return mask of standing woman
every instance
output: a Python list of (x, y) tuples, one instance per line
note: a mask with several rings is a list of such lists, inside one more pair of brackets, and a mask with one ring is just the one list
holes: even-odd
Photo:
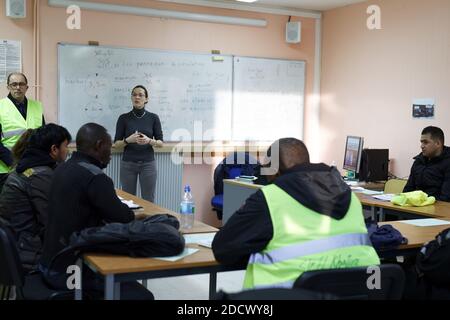
[(160, 120), (157, 115), (146, 110), (145, 106), (149, 99), (147, 90), (143, 85), (138, 85), (132, 89), (131, 98), (133, 109), (129, 112), (121, 115), (117, 121), (115, 139), (116, 145), (124, 144), (124, 150), (120, 170), (120, 178), (123, 190), (129, 193), (136, 195), (137, 181), (138, 176), (140, 182), (142, 198), (149, 201), (154, 202), (157, 174), (156, 164), (155, 160), (153, 147), (163, 147), (163, 135)]

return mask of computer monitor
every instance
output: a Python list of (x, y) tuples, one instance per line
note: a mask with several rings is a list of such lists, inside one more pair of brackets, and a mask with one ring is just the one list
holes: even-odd
[(349, 172), (349, 177), (356, 178), (356, 174), (359, 173), (360, 167), (361, 155), (363, 148), (363, 141), (364, 141), (363, 137), (351, 136), (347, 136), (346, 141), (345, 151), (344, 162), (343, 168)]
[(384, 181), (388, 180), (389, 151), (389, 149), (363, 149), (361, 159), (359, 178), (360, 181), (372, 182), (379, 181)]

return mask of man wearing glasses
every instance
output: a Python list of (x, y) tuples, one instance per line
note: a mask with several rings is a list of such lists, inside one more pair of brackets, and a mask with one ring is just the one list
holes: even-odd
[(6, 98), (0, 100), (0, 189), (1, 190), (13, 163), (12, 155), (10, 151), (22, 134), (28, 129), (38, 128), (44, 124), (44, 120), (42, 106), (40, 102), (35, 100), (27, 99), (25, 95), (28, 88), (28, 82), (26, 76), (21, 73), (10, 73), (7, 79), (7, 86), (9, 93)]

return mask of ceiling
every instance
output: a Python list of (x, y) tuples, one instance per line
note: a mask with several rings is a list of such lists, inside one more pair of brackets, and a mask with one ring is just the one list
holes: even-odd
[(282, 9), (305, 10), (323, 11), (345, 6), (357, 3), (365, 2), (367, 0), (259, 0), (254, 3), (250, 3), (240, 2), (233, 0), (160, 0), (158, 1), (172, 2), (187, 3), (208, 6), (208, 3), (215, 7), (220, 6), (220, 4), (228, 5), (233, 4), (249, 6)]

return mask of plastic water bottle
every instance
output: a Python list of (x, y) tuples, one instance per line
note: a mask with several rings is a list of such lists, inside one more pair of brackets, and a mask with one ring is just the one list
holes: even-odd
[(183, 198), (180, 204), (181, 228), (185, 229), (189, 229), (193, 227), (194, 221), (195, 206), (192, 194), (191, 193), (191, 189), (189, 185), (184, 186), (184, 193)]

